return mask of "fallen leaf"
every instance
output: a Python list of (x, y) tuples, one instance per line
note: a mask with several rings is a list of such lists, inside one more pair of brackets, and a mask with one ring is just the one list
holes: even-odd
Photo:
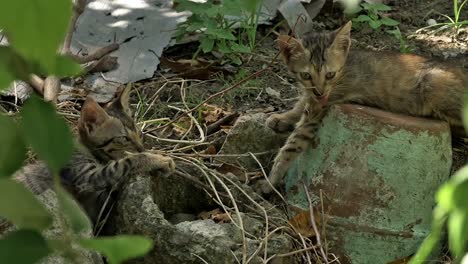
[(198, 217), (203, 220), (206, 220), (211, 219), (211, 216), (214, 212), (215, 214), (217, 213), (221, 213), (221, 210), (218, 208), (215, 209), (211, 211), (204, 211), (198, 214)]
[[(315, 236), (316, 234), (314, 230), (313, 229), (312, 224), (310, 220), (310, 211), (308, 210), (306, 211), (300, 210), (303, 211), (299, 213), (288, 221), (288, 223), (295, 231), (296, 232), (302, 235), (302, 236), (310, 238)], [(315, 209), (314, 215), (316, 224), (318, 229), (320, 230), (321, 222), (320, 216), (319, 212)]]
[(203, 220), (207, 220), (210, 219), (217, 223), (227, 223), (231, 221), (230, 216), (228, 213), (225, 213), (220, 210), (222, 209), (217, 208), (211, 211), (204, 211), (199, 214), (198, 217)]
[(216, 105), (206, 104), (203, 107), (201, 112), (204, 120), (206, 124), (210, 124), (215, 122), (225, 116), (231, 113), (228, 113), (230, 112), (224, 110), (220, 107)]
[(216, 147), (213, 145), (209, 145), (208, 148), (203, 151), (202, 154), (211, 155), (213, 155), (217, 153)]
[(223, 174), (231, 173), (238, 177), (240, 181), (245, 181), (247, 180), (247, 176), (246, 172), (243, 168), (226, 163), (223, 163), (222, 165), (215, 169), (219, 172)]
[(412, 257), (412, 255), (408, 256), (404, 258), (397, 260), (387, 263), (388, 264), (405, 264), (409, 263)]
[(218, 214), (213, 216), (213, 221), (215, 221), (217, 223), (227, 223), (231, 222), (231, 219), (228, 213), (224, 213), (222, 214)]

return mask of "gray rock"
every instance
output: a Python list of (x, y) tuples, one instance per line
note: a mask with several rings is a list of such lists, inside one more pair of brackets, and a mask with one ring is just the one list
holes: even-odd
[[(157, 176), (139, 176), (130, 180), (122, 192), (117, 206), (113, 225), (117, 234), (142, 234), (154, 240), (154, 248), (146, 257), (129, 262), (134, 264), (154, 263), (175, 264), (206, 263), (227, 264), (236, 263), (236, 259), (242, 259), (244, 240), (240, 229), (232, 223), (216, 223), (212, 220), (197, 220), (187, 219), (175, 225), (171, 224), (167, 219), (173, 220), (181, 215), (197, 215), (203, 211), (208, 211), (217, 207), (205, 193), (205, 191), (197, 189), (183, 179), (176, 176), (171, 176), (172, 180), (165, 179)], [(245, 241), (248, 256), (254, 253), (260, 244), (254, 237), (262, 237), (263, 227), (263, 221), (250, 217), (246, 213), (241, 213), (246, 232), (255, 236), (247, 235)], [(269, 251), (270, 255), (291, 250), (292, 244), (285, 235), (273, 235), (269, 241)], [(251, 263), (260, 263), (262, 254), (258, 254)], [(231, 215), (235, 222), (239, 218), (235, 215)]]
[[(267, 115), (263, 113), (256, 113), (258, 114), (244, 115), (239, 118), (231, 129), (220, 151), (220, 154), (244, 154), (250, 152), (255, 153), (270, 152), (262, 155), (256, 155), (256, 156), (264, 167), (269, 163), (276, 150), (284, 144), (287, 135), (281, 135), (276, 133), (271, 129), (265, 125)], [(248, 169), (256, 170), (260, 168), (258, 164), (252, 157), (240, 157), (236, 158), (232, 157), (220, 158), (227, 163), (237, 163)]]

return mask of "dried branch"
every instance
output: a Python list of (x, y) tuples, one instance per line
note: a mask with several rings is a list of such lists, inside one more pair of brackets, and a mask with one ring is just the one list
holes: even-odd
[(306, 194), (309, 206), (310, 214), (310, 221), (311, 223), (316, 236), (317, 244), (320, 250), (320, 252), (326, 264), (329, 264), (328, 260), (327, 255), (324, 250), (322, 245), (321, 240), (320, 233), (315, 222), (314, 212), (313, 207), (312, 201), (306, 185), (307, 184), (303, 183), (303, 186), (305, 194)]

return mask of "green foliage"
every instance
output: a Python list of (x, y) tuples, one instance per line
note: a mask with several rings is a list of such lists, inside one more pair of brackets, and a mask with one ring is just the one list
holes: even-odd
[(38, 232), (31, 230), (19, 230), (10, 233), (0, 240), (0, 263), (28, 264), (32, 263), (36, 263), (40, 260), (48, 255), (50, 251), (46, 242), (42, 236)]
[(19, 55), (26, 58), (30, 61), (39, 63), (48, 73), (53, 74), (58, 69), (57, 60), (57, 50), (62, 42), (67, 30), (72, 9), (72, 1), (56, 0), (51, 1), (31, 0), (17, 0), (13, 1), (3, 1), (0, 14), (0, 26), (7, 34), (9, 41)]
[(387, 30), (386, 32), (392, 35), (398, 40), (399, 40), (400, 46), (400, 52), (403, 53), (409, 53), (413, 51), (414, 49), (415, 48), (408, 44), (407, 43), (405, 37), (402, 35), (400, 30), (399, 27), (395, 27), (395, 29), (391, 30)]
[(19, 227), (38, 230), (42, 230), (48, 227), (52, 223), (52, 219), (50, 215), (43, 206), (29, 190), (19, 183), (11, 179), (0, 179), (0, 216), (9, 220)]
[(7, 88), (9, 84), (17, 78), (22, 79), (27, 79), (31, 72), (30, 65), (28, 65), (26, 61), (13, 50), (8, 47), (0, 47), (0, 61), (2, 62), (0, 65), (0, 90)]
[[(0, 263), (25, 264), (32, 264), (51, 253), (50, 246), (72, 262), (76, 260), (78, 253), (71, 245), (83, 240), (79, 231), (90, 230), (90, 222), (82, 210), (69, 194), (60, 186), (59, 173), (71, 157), (73, 149), (73, 140), (65, 120), (57, 114), (53, 106), (33, 96), (26, 103), (21, 112), (21, 119), (18, 125), (10, 117), (0, 116), (0, 217), (9, 220), (18, 227), (23, 229), (10, 233), (0, 240)], [(61, 76), (73, 75), (80, 71), (80, 66), (69, 58), (57, 55), (57, 51), (66, 33), (71, 13), (71, 0), (16, 0), (2, 3), (0, 10), (0, 27), (6, 35), (11, 45), (7, 47), (0, 47), (0, 89), (4, 89), (14, 80), (28, 80), (31, 73)], [(58, 222), (62, 231), (59, 236), (47, 240), (38, 232), (48, 228), (54, 219), (32, 192), (9, 177), (24, 163), (27, 146), (31, 148), (49, 167), (54, 175), (54, 184), (60, 207)], [(122, 237), (91, 240), (89, 248), (95, 248), (105, 252), (111, 263), (119, 263), (132, 257), (144, 255), (150, 248), (151, 242), (142, 237)], [(17, 15), (22, 13), (21, 20)]]
[(352, 19), (353, 23), (353, 27), (358, 28), (362, 26), (362, 24), (367, 24), (374, 30), (378, 29), (382, 26), (387, 26), (391, 27), (398, 26), (399, 22), (383, 15), (382, 12), (390, 11), (392, 8), (384, 4), (377, 3), (373, 4), (365, 3), (361, 3), (362, 9), (367, 14), (361, 14), (356, 18)]
[(0, 157), (0, 164), (3, 164), (0, 167), (0, 178), (8, 177), (12, 174), (18, 169), (22, 166), (23, 162), (26, 158), (26, 148), (16, 123), (10, 118), (5, 117), (0, 115)]
[(64, 215), (68, 220), (74, 233), (78, 234), (82, 231), (91, 230), (91, 223), (89, 219), (77, 203), (71, 196), (71, 195), (64, 190), (61, 186), (58, 186), (55, 191), (56, 191), (61, 209)]
[[(448, 28), (452, 28), (455, 29), (456, 34), (458, 34), (461, 27), (465, 25), (468, 25), (468, 20), (460, 21), (460, 16), (464, 7), (467, 2), (468, 4), (468, 0), (464, 0), (463, 2), (460, 1), (461, 0), (453, 0), (453, 18), (445, 14), (440, 14), (439, 12), (440, 15), (445, 17), (450, 21), (448, 22), (442, 23), (438, 23), (420, 29), (420, 30), (435, 27), (441, 27), (437, 30), (443, 30)], [(459, 1), (462, 2), (459, 5)]]
[(93, 239), (84, 239), (79, 242), (84, 247), (90, 249), (95, 250), (101, 253), (106, 256), (110, 264), (116, 264), (121, 263), (132, 258), (139, 257), (145, 255), (152, 247), (152, 241), (148, 239), (138, 236), (122, 235), (111, 238), (105, 238), (105, 237)]
[(26, 102), (21, 112), (21, 117), (23, 118), (22, 127), (22, 133), (25, 140), (39, 156), (43, 160), (47, 163), (54, 174), (58, 174), (61, 168), (65, 166), (72, 154), (73, 148), (73, 141), (68, 127), (64, 119), (56, 114), (54, 107), (50, 104), (45, 102), (34, 96)]
[[(261, 0), (226, 0), (221, 4), (215, 3), (215, 0), (209, 0), (204, 3), (198, 3), (187, 0), (177, 0), (177, 11), (189, 11), (193, 14), (188, 18), (186, 22), (179, 24), (177, 35), (179, 39), (188, 34), (200, 34), (198, 51), (194, 55), (195, 58), (201, 50), (206, 54), (215, 51), (221, 53), (226, 57), (226, 61), (230, 61), (236, 64), (241, 64), (240, 54), (250, 52), (254, 49), (255, 43), (255, 38), (258, 21), (258, 14), (261, 4)], [(236, 37), (234, 26), (239, 25), (240, 34)]]

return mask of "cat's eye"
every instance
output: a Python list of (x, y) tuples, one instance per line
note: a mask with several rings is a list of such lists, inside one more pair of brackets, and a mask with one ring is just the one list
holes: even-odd
[(301, 79), (306, 80), (310, 80), (312, 77), (310, 73), (306, 72), (301, 72), (300, 75)]
[(326, 76), (325, 76), (327, 80), (330, 80), (334, 78), (336, 74), (335, 72), (330, 72), (326, 73)]

